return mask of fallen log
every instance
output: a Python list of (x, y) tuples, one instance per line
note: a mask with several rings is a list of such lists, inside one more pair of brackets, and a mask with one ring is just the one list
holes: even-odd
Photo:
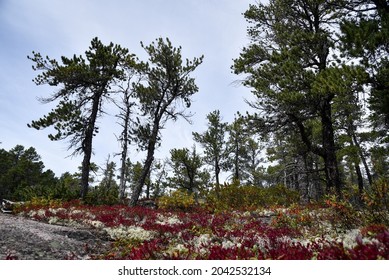
[(6, 199), (2, 199), (1, 202), (0, 207), (2, 212), (5, 213), (9, 213), (9, 214), (13, 213), (13, 211), (14, 207), (20, 205), (24, 204), (24, 202), (14, 202)]

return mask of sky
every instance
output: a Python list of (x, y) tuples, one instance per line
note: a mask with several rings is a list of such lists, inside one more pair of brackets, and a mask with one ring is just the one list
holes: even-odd
[[(27, 124), (42, 117), (54, 108), (54, 104), (41, 104), (37, 98), (50, 96), (57, 89), (49, 86), (36, 86), (32, 80), (38, 73), (32, 70), (32, 62), (26, 58), (34, 51), (58, 60), (63, 56), (83, 55), (90, 45), (92, 38), (97, 37), (105, 44), (112, 42), (126, 48), (144, 61), (148, 58), (140, 42), (148, 45), (160, 37), (169, 38), (174, 46), (181, 46), (183, 58), (190, 59), (204, 55), (204, 61), (192, 74), (200, 90), (193, 97), (193, 102), (189, 111), (193, 113), (192, 125), (183, 120), (168, 124), (162, 133), (161, 147), (156, 151), (155, 157), (161, 159), (168, 157), (170, 149), (193, 146), (192, 131), (201, 132), (206, 131), (206, 115), (215, 110), (220, 110), (224, 122), (232, 122), (236, 111), (245, 112), (251, 110), (245, 101), (251, 97), (250, 90), (235, 83), (240, 78), (231, 72), (231, 66), (243, 48), (249, 42), (246, 33), (247, 24), (242, 14), (256, 0), (111, 0), (0, 0), (0, 148), (9, 150), (19, 144), (27, 148), (34, 147), (42, 158), (46, 168), (54, 171), (58, 176), (67, 171), (74, 173), (81, 164), (82, 156), (70, 157), (67, 141), (50, 141), (47, 136), (51, 129), (39, 130), (28, 128)], [(120, 128), (116, 123), (113, 111), (108, 110), (107, 115), (98, 121), (100, 131), (93, 141), (94, 153), (92, 161), (102, 167), (109, 156), (111, 160), (119, 161), (119, 157), (112, 156), (120, 151), (120, 147), (114, 136), (120, 134)], [(143, 160), (144, 156), (132, 147), (130, 151), (130, 159)]]

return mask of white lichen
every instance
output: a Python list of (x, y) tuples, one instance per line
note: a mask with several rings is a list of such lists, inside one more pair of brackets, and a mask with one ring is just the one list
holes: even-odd
[(157, 218), (155, 222), (156, 224), (165, 225), (171, 225), (182, 224), (182, 222), (178, 217), (174, 215), (170, 216), (165, 216), (161, 214), (158, 214)]
[(95, 228), (101, 229), (105, 227), (104, 223), (100, 222), (102, 221), (92, 220), (85, 220), (84, 223), (88, 225), (90, 225)]
[(49, 208), (48, 211), (54, 215), (58, 214), (58, 213), (62, 212), (66, 213), (66, 209), (64, 208)]
[(49, 224), (57, 224), (59, 221), (60, 220), (56, 217), (50, 217), (48, 221)]
[(222, 243), (222, 248), (225, 249), (229, 249), (235, 247), (236, 245), (235, 243), (229, 240), (224, 240)]
[(118, 226), (120, 227), (108, 228), (104, 228), (104, 230), (108, 233), (111, 238), (116, 240), (119, 239), (132, 239), (141, 241), (150, 240), (156, 237), (156, 232), (152, 231), (148, 231), (140, 227), (132, 226), (127, 227), (123, 226)]
[(192, 240), (193, 244), (196, 248), (200, 248), (208, 246), (211, 242), (211, 239), (210, 234), (202, 234), (199, 236), (195, 236)]

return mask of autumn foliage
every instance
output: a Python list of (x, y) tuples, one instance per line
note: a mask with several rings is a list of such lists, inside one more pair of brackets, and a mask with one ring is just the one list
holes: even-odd
[[(102, 205), (96, 206), (86, 205), (80, 201), (63, 202), (57, 201), (35, 200), (18, 208), (18, 214), (43, 222), (55, 224), (90, 227), (104, 231), (111, 239), (111, 248), (105, 254), (90, 256), (94, 259), (224, 259), (232, 260), (237, 259), (300, 259), (334, 260), (341, 259), (389, 259), (389, 230), (386, 224), (373, 224), (363, 218), (363, 212), (355, 210), (350, 204), (329, 197), (321, 204), (302, 205), (288, 202), (288, 207), (275, 204), (265, 207), (258, 207), (248, 204), (247, 210), (242, 208), (244, 201), (250, 199), (246, 192), (250, 193), (251, 188), (236, 191), (236, 197), (222, 203), (215, 200), (220, 211), (211, 210), (209, 201), (202, 204), (197, 203), (192, 195), (179, 191), (174, 192), (170, 197), (161, 198), (159, 210), (140, 207), (130, 207), (123, 205)], [(237, 208), (223, 208), (219, 205), (231, 205), (232, 201), (240, 202)], [(236, 187), (226, 186), (220, 193), (231, 191), (231, 188), (240, 189)]]

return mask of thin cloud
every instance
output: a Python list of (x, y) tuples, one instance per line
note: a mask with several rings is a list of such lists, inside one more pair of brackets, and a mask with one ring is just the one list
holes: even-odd
[[(11, 1), (1, 1), (0, 24), (0, 34), (3, 39), (0, 48), (0, 110), (1, 148), (10, 149), (18, 144), (35, 147), (40, 155), (47, 168), (52, 169), (58, 176), (65, 171), (75, 172), (81, 163), (81, 158), (66, 158), (71, 153), (66, 150), (67, 145), (65, 141), (54, 143), (47, 138), (48, 130), (37, 131), (26, 127), (27, 123), (48, 113), (54, 106), (50, 104), (42, 105), (37, 101), (36, 97), (49, 95), (56, 89), (45, 86), (36, 86), (31, 80), (36, 74), (31, 68), (32, 63), (26, 58), (33, 50), (57, 59), (62, 55), (83, 54), (88, 47), (91, 39), (97, 36), (105, 43), (113, 42), (127, 48), (142, 59), (146, 59), (146, 54), (139, 44), (141, 40), (147, 45), (158, 37), (169, 37), (175, 46), (182, 46), (183, 57), (191, 59), (205, 54), (204, 61), (193, 74), (200, 91), (193, 96), (194, 101), (189, 111), (195, 113), (192, 126), (184, 121), (168, 124), (163, 134), (163, 143), (156, 156), (162, 158), (167, 156), (170, 149), (174, 147), (190, 147), (193, 143), (191, 137), (191, 131), (201, 132), (206, 129), (206, 114), (216, 109), (221, 111), (224, 121), (232, 121), (235, 112), (249, 110), (244, 100), (249, 97), (249, 91), (243, 87), (236, 87), (231, 84), (238, 78), (231, 73), (230, 67), (233, 59), (237, 57), (242, 47), (247, 44), (246, 33), (246, 23), (242, 15), (252, 1), (245, 0), (203, 1), (192, 0), (180, 1), (153, 0), (143, 1), (109, 1), (75, 0), (61, 1), (46, 0), (31, 1), (27, 0)], [(94, 143), (95, 154), (92, 160), (101, 166), (108, 155), (120, 151), (114, 133), (119, 134), (119, 128), (112, 117), (100, 120), (101, 130)], [(131, 155), (142, 157), (134, 151)]]

